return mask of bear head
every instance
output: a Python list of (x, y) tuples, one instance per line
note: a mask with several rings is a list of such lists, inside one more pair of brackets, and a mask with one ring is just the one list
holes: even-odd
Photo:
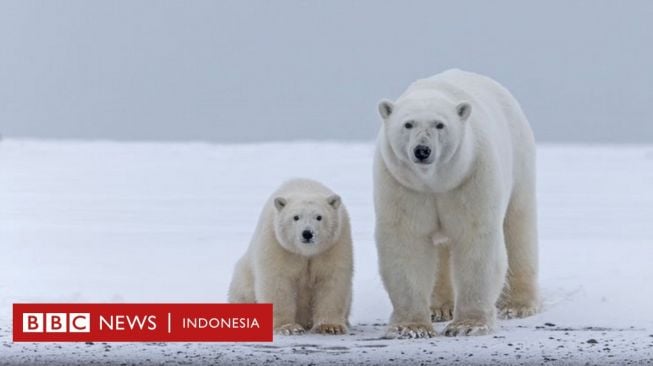
[(292, 195), (274, 198), (275, 215), (274, 220), (275, 235), (282, 247), (291, 252), (305, 256), (313, 256), (321, 253), (332, 247), (340, 236), (341, 222), (341, 198), (335, 194), (327, 197), (319, 195), (293, 196)]
[(430, 96), (408, 96), (395, 103), (383, 99), (379, 104), (378, 109), (383, 120), (385, 137), (392, 153), (401, 164), (409, 167), (417, 173), (426, 173), (447, 162), (453, 157), (462, 143), (469, 117), (472, 112), (472, 107), (470, 103), (465, 101), (453, 102), (449, 99)]

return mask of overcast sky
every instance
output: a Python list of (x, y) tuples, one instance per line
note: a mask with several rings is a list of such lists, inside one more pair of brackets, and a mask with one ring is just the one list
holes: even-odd
[(0, 133), (12, 137), (136, 140), (198, 140), (228, 142), (307, 139), (372, 140), (380, 123), (376, 106), (381, 98), (396, 98), (411, 81), (455, 67), (487, 74), (507, 86), (522, 104), (540, 141), (617, 142), (653, 142), (653, 1), (283, 1), (0, 1)]

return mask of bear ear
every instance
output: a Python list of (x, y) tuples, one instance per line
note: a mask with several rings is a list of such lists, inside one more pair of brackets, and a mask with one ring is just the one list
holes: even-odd
[(334, 208), (334, 209), (338, 209), (340, 207), (341, 203), (341, 197), (335, 194), (330, 196), (327, 199), (328, 204)]
[(467, 120), (470, 114), (471, 114), (471, 110), (472, 108), (470, 103), (466, 102), (462, 102), (458, 104), (456, 108), (456, 112), (459, 118), (463, 121)]
[(379, 103), (378, 107), (379, 113), (384, 120), (388, 118), (392, 113), (394, 109), (394, 104), (390, 101), (386, 99), (382, 99)]
[(281, 197), (278, 197), (274, 199), (274, 204), (277, 210), (280, 211), (287, 205), (287, 201), (286, 199)]

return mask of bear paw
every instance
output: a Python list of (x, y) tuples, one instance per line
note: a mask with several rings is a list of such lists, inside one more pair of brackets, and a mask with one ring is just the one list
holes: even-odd
[(342, 324), (328, 324), (324, 323), (326, 324), (321, 324), (317, 325), (313, 328), (313, 332), (320, 334), (337, 335), (345, 334), (347, 333), (347, 329), (346, 325)]
[(445, 336), (469, 336), (486, 335), (491, 332), (491, 327), (487, 323), (480, 321), (467, 321), (464, 320), (460, 321), (453, 321), (445, 328), (444, 333)]
[(384, 338), (389, 339), (401, 339), (424, 338), (429, 338), (435, 336), (435, 332), (431, 324), (407, 323), (391, 325), (385, 334)]
[(498, 314), (499, 318), (504, 319), (510, 319), (530, 317), (538, 312), (537, 306), (531, 305), (524, 305), (509, 304), (500, 306)]
[(431, 317), (433, 322), (442, 322), (449, 321), (453, 319), (453, 303), (445, 303), (438, 305), (433, 305), (431, 308), (431, 313), (432, 313)]
[(279, 327), (275, 329), (275, 333), (281, 335), (299, 335), (304, 334), (305, 330), (301, 325), (294, 323), (289, 323), (291, 324), (286, 324)]

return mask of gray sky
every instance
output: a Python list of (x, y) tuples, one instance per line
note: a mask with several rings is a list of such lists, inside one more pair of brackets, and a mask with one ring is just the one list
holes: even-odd
[(507, 86), (521, 102), (540, 141), (618, 142), (653, 142), (653, 1), (310, 1), (0, 1), (0, 132), (6, 136), (53, 138), (137, 140), (204, 140), (233, 142), (306, 139), (372, 140), (379, 125), (376, 104), (383, 97), (396, 98), (411, 81), (454, 67), (487, 74)]

